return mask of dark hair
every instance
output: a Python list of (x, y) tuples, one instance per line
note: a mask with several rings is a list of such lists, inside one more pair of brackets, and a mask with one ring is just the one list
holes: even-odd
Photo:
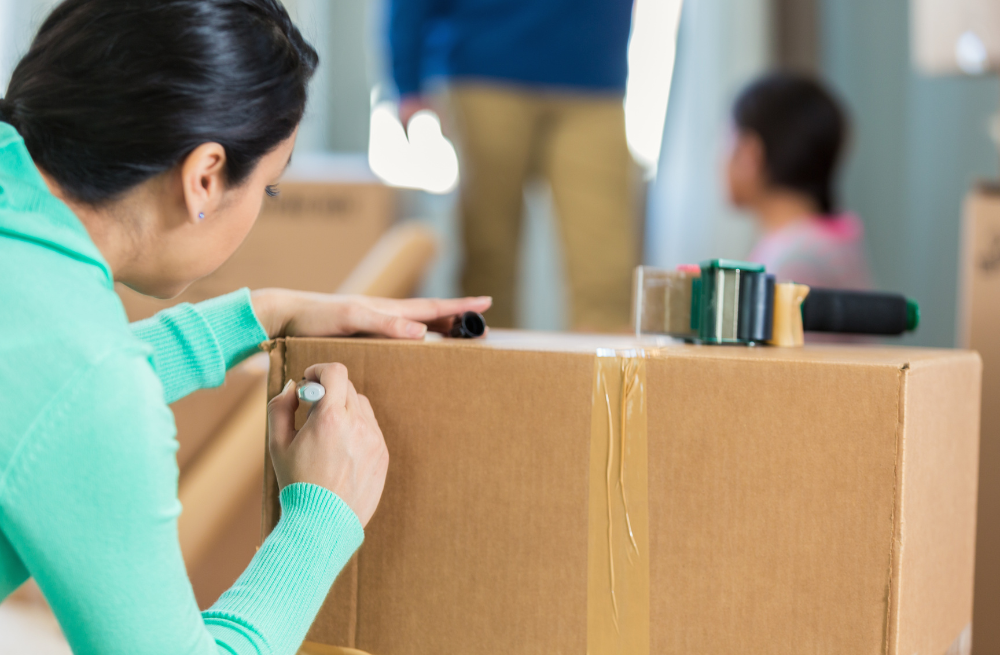
[(0, 102), (0, 119), (9, 123), (22, 135), (31, 157), (75, 199), (92, 204), (104, 202), (177, 165), (200, 144), (216, 141), (226, 149), (226, 180), (233, 185), (242, 184), (263, 156), (292, 134), (304, 112), (308, 83), (318, 63), (317, 54), (301, 35), (278, 0), (64, 0), (45, 20), (27, 53), (14, 70), (5, 96)]
[(816, 81), (796, 74), (781, 72), (767, 75), (755, 81), (740, 93), (734, 106), (733, 117), (737, 129), (757, 134), (763, 142), (767, 173), (772, 184), (802, 192), (814, 200), (824, 214), (834, 213), (836, 206), (833, 189), (833, 177), (847, 133), (847, 119), (844, 111), (832, 94)]

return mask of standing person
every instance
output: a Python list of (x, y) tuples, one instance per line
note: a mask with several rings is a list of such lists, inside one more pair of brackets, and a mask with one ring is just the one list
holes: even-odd
[(734, 134), (727, 164), (728, 194), (734, 205), (751, 213), (762, 234), (748, 259), (765, 265), (779, 282), (794, 281), (812, 286), (864, 290), (872, 286), (865, 250), (863, 226), (857, 215), (838, 209), (834, 190), (837, 172), (848, 131), (846, 114), (829, 91), (813, 79), (790, 73), (774, 73), (758, 79), (741, 92), (735, 103), (732, 116)]
[(435, 81), (445, 81), (444, 103), (457, 143), (461, 164), (461, 224), (464, 246), (463, 293), (493, 296), (490, 325), (513, 326), (516, 264), (521, 230), (524, 183), (537, 168), (551, 185), (565, 256), (570, 290), (571, 324), (576, 329), (602, 330), (620, 328), (628, 323), (631, 272), (637, 261), (638, 240), (631, 174), (633, 166), (626, 142), (623, 103), (627, 72), (627, 49), (632, 13), (632, 0), (391, 0), (389, 37), (393, 73), (400, 97), (400, 118), (405, 126), (416, 111), (428, 108)]
[(276, 290), (240, 291), (196, 305), (182, 304), (130, 327), (113, 285), (117, 280), (145, 294), (169, 298), (223, 263), (246, 236), (290, 158), (317, 57), (276, 0), (65, 0), (46, 19), (0, 101), (0, 557), (0, 601), (32, 575), (44, 592), (75, 654), (88, 655), (260, 653), (294, 655), (338, 573), (359, 545), (382, 492), (389, 458), (369, 401), (356, 392), (343, 365), (320, 363), (305, 373), (328, 391), (300, 430), (294, 431), (295, 389), (291, 382), (268, 406), (270, 450), (280, 488), (281, 519), (238, 581), (209, 610), (199, 613), (179, 547), (175, 425), (168, 404), (197, 389), (222, 384), (226, 370), (253, 352), (261, 341), (285, 335), (344, 335), (361, 332), (420, 339), (428, 322), (466, 310), (486, 310), (489, 299), (390, 301)]

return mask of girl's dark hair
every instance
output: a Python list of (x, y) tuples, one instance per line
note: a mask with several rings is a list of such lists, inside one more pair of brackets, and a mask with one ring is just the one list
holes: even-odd
[(847, 120), (845, 113), (833, 95), (816, 81), (796, 74), (783, 72), (770, 74), (755, 81), (741, 92), (735, 103), (733, 117), (737, 129), (758, 135), (763, 142), (767, 173), (772, 184), (802, 192), (814, 200), (824, 215), (832, 214), (836, 208), (833, 187), (835, 170), (846, 138)]
[(0, 119), (11, 124), (21, 135), (34, 161), (78, 201), (98, 205), (177, 165), (200, 144), (216, 141), (226, 149), (226, 180), (233, 185), (243, 183), (263, 156), (291, 135), (303, 116), (308, 83), (318, 63), (317, 54), (301, 35), (278, 0), (65, 0), (45, 19), (28, 52), (14, 70), (5, 97), (0, 100)]

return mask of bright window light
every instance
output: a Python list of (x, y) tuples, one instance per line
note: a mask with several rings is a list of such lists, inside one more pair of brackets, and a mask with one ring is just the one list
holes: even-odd
[(655, 173), (661, 147), (676, 50), (676, 39), (682, 0), (636, 0), (628, 52), (629, 73), (625, 99), (626, 133), (628, 144), (633, 155), (651, 177)]
[(961, 71), (969, 75), (979, 75), (985, 72), (989, 63), (989, 54), (985, 45), (982, 40), (975, 32), (970, 30), (963, 33), (956, 41), (955, 49), (956, 61)]
[(368, 158), (371, 171), (386, 183), (392, 186), (424, 190), (436, 194), (445, 194), (455, 189), (459, 180), (459, 166), (456, 152), (451, 142), (443, 136), (439, 117), (431, 111), (420, 111), (413, 116), (406, 132), (399, 120), (396, 104), (387, 100), (374, 104), (371, 116)]

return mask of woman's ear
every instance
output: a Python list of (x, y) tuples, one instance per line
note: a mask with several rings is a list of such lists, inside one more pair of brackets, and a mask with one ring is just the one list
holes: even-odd
[(181, 167), (181, 180), (188, 220), (196, 223), (202, 221), (221, 205), (226, 186), (225, 174), (226, 158), (225, 149), (218, 143), (211, 142), (202, 144), (193, 150), (185, 159)]

